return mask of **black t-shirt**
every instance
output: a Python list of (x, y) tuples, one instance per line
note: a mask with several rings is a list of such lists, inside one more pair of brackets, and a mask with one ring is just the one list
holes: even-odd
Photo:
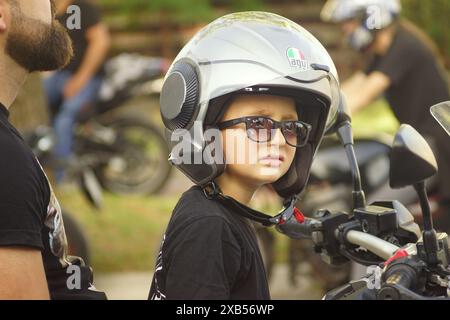
[(420, 40), (410, 32), (399, 26), (390, 48), (384, 56), (375, 56), (366, 71), (368, 73), (375, 71), (379, 71), (389, 77), (391, 84), (386, 93), (386, 98), (392, 108), (394, 113), (400, 122), (410, 124), (423, 134), (431, 134), (431, 129), (437, 126), (430, 113), (430, 107), (435, 104), (443, 101), (450, 100), (448, 85), (446, 81), (444, 73), (439, 66), (431, 50)]
[[(72, 17), (73, 13), (66, 13), (63, 15), (57, 17), (58, 21), (66, 28), (73, 43), (74, 55), (73, 59), (71, 61), (64, 69), (74, 73), (79, 69), (82, 63), (88, 47), (87, 32), (90, 28), (100, 23), (101, 21), (101, 13), (99, 7), (86, 0), (74, 0), (71, 5), (74, 5), (80, 7), (80, 16), (81, 28), (72, 28), (72, 22), (76, 21)], [(96, 74), (100, 75), (104, 73), (104, 66), (101, 66)]]
[[(1, 151), (0, 162), (0, 246), (8, 247), (13, 246), (33, 248), (41, 251), (51, 299), (106, 299), (105, 294), (96, 290), (92, 285), (93, 280), (92, 271), (80, 258), (67, 256), (67, 242), (62, 217), (61, 209), (42, 168), (37, 160), (18, 132), (8, 121), (9, 111), (0, 103), (0, 147)], [(76, 281), (79, 274), (80, 282)]]
[(199, 187), (195, 186), (183, 194), (174, 210), (165, 234), (157, 260), (155, 272), (148, 299), (157, 300), (173, 299), (212, 300), (269, 300), (270, 296), (263, 261), (258, 246), (254, 230), (249, 220), (235, 214), (219, 203), (213, 200), (208, 200)]

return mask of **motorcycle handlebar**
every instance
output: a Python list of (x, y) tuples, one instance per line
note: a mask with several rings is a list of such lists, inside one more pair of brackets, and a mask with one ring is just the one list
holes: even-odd
[(406, 264), (402, 264), (394, 266), (386, 272), (386, 279), (384, 285), (378, 293), (378, 300), (399, 300), (403, 298), (402, 294), (407, 296), (412, 299), (422, 299), (423, 297), (413, 292), (417, 282), (417, 274), (414, 269), (410, 266)]
[[(351, 230), (346, 233), (346, 239), (349, 243), (363, 247), (379, 257), (386, 260), (393, 256), (399, 247), (373, 235), (359, 231)], [(320, 221), (312, 218), (305, 218), (304, 221), (300, 222), (294, 217), (292, 216), (277, 225), (277, 230), (293, 239), (311, 239), (314, 231), (323, 231), (322, 226)], [(338, 235), (339, 230), (336, 230), (336, 238)]]
[(300, 223), (295, 217), (290, 217), (289, 219), (285, 220), (281, 223), (279, 223), (276, 227), (278, 231), (286, 235), (291, 238), (296, 239), (312, 239), (312, 233), (320, 227), (320, 222), (317, 220), (309, 218), (305, 218), (303, 222)]
[(387, 260), (392, 257), (399, 248), (399, 247), (393, 244), (370, 234), (358, 231), (350, 230), (352, 231), (347, 232), (346, 236), (346, 240), (350, 243), (360, 246), (366, 249), (381, 258)]

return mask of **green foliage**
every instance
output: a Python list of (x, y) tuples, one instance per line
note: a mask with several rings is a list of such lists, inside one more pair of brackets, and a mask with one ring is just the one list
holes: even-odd
[(402, 3), (404, 16), (412, 21), (428, 33), (436, 43), (446, 57), (450, 60), (450, 24), (449, 20), (450, 16), (450, 0), (434, 0), (430, 1), (420, 0), (403, 0)]
[(263, 9), (263, 4), (264, 0), (186, 0), (182, 1), (178, 0), (129, 0), (125, 1), (121, 0), (100, 0), (101, 6), (112, 8), (128, 15), (131, 19), (133, 15), (139, 14), (143, 12), (164, 13), (166, 17), (184, 23), (192, 23), (209, 21), (217, 16), (214, 10), (214, 5), (224, 5), (232, 11), (257, 10)]
[(352, 115), (352, 126), (356, 137), (372, 136), (373, 134), (384, 133), (393, 135), (398, 130), (399, 124), (388, 104), (384, 99), (380, 99), (358, 112)]
[[(264, 10), (267, 3), (276, 4), (276, 1), (260, 0), (125, 0), (97, 0), (103, 7), (120, 12), (127, 16), (131, 24), (137, 23), (135, 17), (140, 16), (144, 13), (159, 13), (163, 14), (161, 19), (166, 19), (188, 24), (193, 23), (210, 21), (219, 15), (223, 14), (214, 9), (215, 6), (225, 7), (227, 12), (234, 11), (259, 10)], [(428, 33), (437, 44), (450, 64), (450, 25), (449, 21), (450, 13), (450, 0), (402, 0), (403, 10), (403, 15), (408, 18)], [(318, 0), (291, 0), (292, 2), (306, 4)]]

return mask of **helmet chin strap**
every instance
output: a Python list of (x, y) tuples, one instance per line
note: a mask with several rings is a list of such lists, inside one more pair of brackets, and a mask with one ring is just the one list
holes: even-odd
[(209, 184), (202, 188), (205, 195), (208, 199), (216, 200), (228, 207), (235, 213), (243, 217), (262, 224), (262, 225), (267, 227), (281, 224), (285, 221), (289, 220), (295, 213), (296, 209), (295, 205), (299, 197), (294, 196), (284, 199), (284, 208), (277, 215), (273, 217), (248, 207), (228, 196), (224, 195), (216, 183), (210, 182)]

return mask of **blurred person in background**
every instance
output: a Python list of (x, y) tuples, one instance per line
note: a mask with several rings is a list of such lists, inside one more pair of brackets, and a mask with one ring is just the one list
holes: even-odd
[[(73, 132), (77, 117), (82, 110), (93, 106), (101, 86), (104, 73), (104, 64), (110, 45), (110, 35), (107, 27), (102, 21), (99, 7), (87, 0), (55, 0), (57, 18), (66, 29), (73, 43), (74, 56), (70, 63), (63, 69), (55, 73), (44, 81), (44, 85), (51, 111), (53, 115), (53, 123), (56, 138), (55, 155), (60, 161), (61, 166), (71, 159), (73, 144)], [(56, 172), (56, 183), (64, 181), (64, 170), (59, 168)]]
[(65, 29), (54, 18), (54, 8), (50, 0), (0, 0), (0, 79), (0, 147), (1, 151), (0, 162), (0, 299), (106, 299), (104, 293), (98, 291), (92, 286), (93, 278), (92, 271), (80, 258), (67, 256), (67, 242), (60, 206), (42, 168), (30, 149), (21, 136), (8, 120), (10, 108), (28, 74), (35, 71), (46, 71), (61, 68), (69, 62), (72, 55), (71, 41)]
[[(365, 70), (358, 72), (341, 85), (351, 111), (356, 112), (369, 105), (384, 94), (398, 121), (412, 125), (431, 142), (437, 157), (439, 167), (438, 180), (442, 208), (447, 211), (450, 206), (450, 150), (446, 134), (436, 123), (430, 113), (430, 106), (440, 102), (450, 100), (449, 89), (444, 69), (440, 62), (438, 50), (436, 46), (428, 36), (410, 22), (404, 19), (400, 19), (401, 5), (400, 0), (327, 0), (321, 14), (322, 19), (329, 22), (339, 23), (351, 47), (364, 55), (368, 62)], [(450, 230), (450, 224), (441, 220), (440, 228)]]

